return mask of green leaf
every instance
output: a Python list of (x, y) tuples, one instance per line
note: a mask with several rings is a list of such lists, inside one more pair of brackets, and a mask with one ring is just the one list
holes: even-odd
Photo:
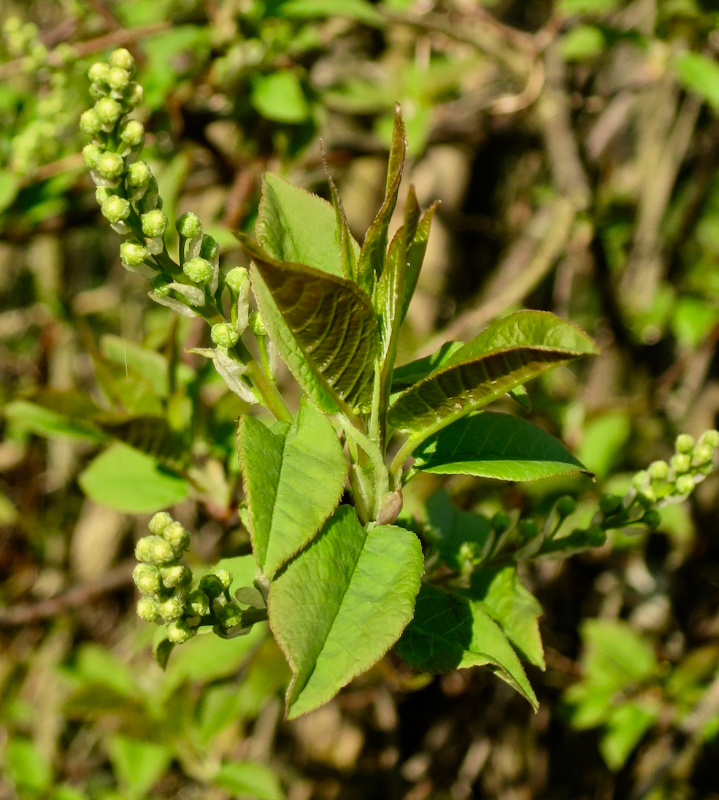
[(561, 36), (558, 43), (559, 51), (564, 60), (568, 62), (581, 62), (592, 58), (601, 53), (605, 46), (606, 42), (604, 35), (601, 29), (593, 25), (576, 25)]
[(624, 447), (631, 434), (631, 422), (626, 411), (618, 410), (605, 413), (591, 419), (585, 426), (582, 439), (578, 448), (578, 457), (590, 470), (601, 478), (608, 476), (614, 467), (621, 459)]
[(599, 745), (600, 752), (610, 770), (617, 771), (621, 769), (629, 756), (639, 743), (645, 734), (654, 724), (660, 716), (660, 709), (657, 703), (637, 701), (630, 701), (624, 703), (614, 710), (606, 724), (606, 728)]
[(491, 527), (487, 518), (477, 514), (457, 509), (452, 503), (446, 491), (442, 489), (434, 493), (426, 502), (427, 521), (442, 561), (453, 570), (458, 570), (463, 566), (460, 551), (463, 545), (470, 542), (480, 555), (491, 540)]
[(508, 481), (529, 481), (553, 476), (589, 472), (556, 438), (528, 422), (508, 414), (484, 412), (458, 420), (423, 442), (415, 453), (414, 467), (423, 471), (438, 474), (462, 474)]
[(230, 792), (233, 797), (252, 798), (256, 800), (282, 800), (285, 796), (282, 791), (278, 777), (270, 768), (260, 763), (248, 761), (237, 761), (223, 764), (214, 779), (214, 783), (219, 787)]
[(416, 669), (427, 672), (438, 673), (475, 666), (487, 666), (496, 674), (523, 695), (536, 710), (538, 702), (519, 660), (510, 643), (497, 624), (482, 609), (480, 604), (424, 583), (417, 599), (414, 618), (407, 627), (395, 648), (399, 656)]
[(525, 588), (520, 579), (515, 566), (511, 565), (480, 567), (472, 572), (469, 589), (464, 594), (479, 605), (499, 626), (520, 655), (531, 663), (544, 670), (545, 666), (541, 637), (539, 632), (538, 619), (542, 613), (542, 607), (535, 597)]
[(276, 71), (269, 74), (256, 76), (252, 82), (251, 103), (257, 112), (267, 119), (276, 122), (290, 124), (301, 124), (310, 118), (311, 110), (298, 76), (294, 71), (286, 69)]
[(7, 742), (4, 755), (4, 770), (8, 777), (20, 794), (39, 794), (49, 789), (52, 782), (52, 771), (50, 763), (39, 751), (34, 743), (25, 737), (13, 736)]
[(164, 417), (102, 413), (95, 416), (95, 421), (104, 432), (143, 453), (152, 457), (162, 464), (174, 468), (179, 468), (187, 461), (186, 445), (184, 437), (172, 428)]
[(26, 431), (48, 438), (62, 437), (97, 442), (105, 441), (107, 437), (94, 425), (86, 419), (72, 418), (32, 402), (24, 400), (16, 400), (7, 404), (3, 410), (4, 416)]
[(696, 52), (687, 51), (675, 55), (672, 61), (673, 68), (679, 82), (686, 89), (699, 95), (715, 109), (719, 108), (719, 65), (711, 58)]
[[(169, 394), (168, 365), (167, 359), (160, 353), (141, 346), (134, 342), (114, 335), (106, 335), (101, 338), (100, 349), (104, 356), (122, 367), (126, 365), (141, 375), (152, 387), (156, 395), (161, 398), (167, 398)], [(180, 363), (177, 367), (177, 381), (179, 386), (186, 386), (194, 377), (195, 373), (188, 365)]]
[(0, 214), (11, 206), (17, 195), (20, 185), (17, 177), (11, 172), (0, 168)]
[(483, 406), (518, 386), (546, 371), (580, 356), (598, 354), (599, 350), (594, 342), (576, 326), (546, 312), (521, 311), (499, 320), (453, 354), (443, 366), (401, 394), (390, 408), (389, 421), (398, 429), (424, 439), (463, 416)]
[(368, 295), (372, 297), (376, 282), (384, 270), (388, 239), (389, 224), (395, 208), (405, 160), (407, 147), (406, 131), (399, 104), (395, 108), (395, 115), (387, 173), (385, 198), (373, 222), (368, 230), (360, 252), (357, 268), (358, 272), (357, 279), (359, 285)]
[(443, 366), (455, 352), (464, 347), (464, 342), (449, 341), (445, 343), (431, 355), (416, 360), (395, 369), (393, 377), (392, 387), (393, 391), (399, 391), (410, 387), (427, 377), (433, 372)]
[(88, 643), (81, 645), (77, 653), (72, 672), (74, 677), (84, 683), (105, 686), (128, 698), (139, 697), (138, 687), (131, 669), (108, 650), (98, 645)]
[(310, 403), (304, 400), (292, 425), (275, 432), (253, 416), (243, 415), (239, 420), (237, 441), (254, 553), (262, 573), (271, 578), (280, 567), (311, 540), (337, 506), (343, 490), (348, 467), (344, 452), (331, 422)]
[(385, 19), (367, 0), (290, 0), (280, 6), (279, 15), (286, 18), (311, 19), (330, 17), (346, 17), (373, 26), (384, 27)]
[(294, 718), (325, 703), (355, 677), (375, 664), (395, 642), (411, 618), (423, 568), (423, 557), (418, 539), (410, 531), (392, 526), (378, 526), (367, 532), (360, 524), (354, 510), (348, 506), (340, 506), (308, 548), (289, 563), (270, 586), (269, 607), (270, 626), (290, 665), (294, 676), (287, 694), (287, 717)]
[(407, 263), (403, 294), (400, 313), (400, 321), (404, 321), (412, 298), (415, 292), (425, 255), (433, 217), (439, 205), (439, 201), (435, 201), (422, 216), (412, 240), (408, 245), (406, 253), (406, 259)]
[(184, 479), (161, 468), (155, 459), (124, 444), (118, 443), (113, 445), (93, 460), (79, 476), (78, 481), (85, 494), (97, 503), (128, 513), (151, 513), (183, 501), (188, 493), (188, 485)]
[(164, 637), (164, 632), (162, 632), (159, 638), (157, 638), (153, 644), (153, 657), (160, 668), (164, 671), (166, 671), (170, 656), (176, 645)]
[[(342, 266), (342, 246), (335, 211), (331, 205), (321, 198), (287, 182), (273, 173), (265, 173), (262, 182), (262, 195), (255, 227), (256, 240), (275, 261), (303, 264), (339, 277), (344, 277)], [(359, 253), (359, 245), (351, 238), (353, 251)]]
[(120, 783), (126, 791), (128, 796), (134, 798), (139, 798), (145, 795), (166, 771), (171, 759), (171, 751), (167, 746), (148, 741), (136, 739), (121, 735), (116, 735), (111, 737), (108, 743), (109, 756), (115, 773)]
[(655, 674), (658, 667), (653, 648), (634, 631), (628, 623), (620, 620), (594, 619), (583, 622), (581, 633), (584, 646), (581, 662), (582, 669), (587, 681), (593, 685), (614, 691), (626, 690), (632, 683), (637, 683)]
[[(262, 291), (256, 291), (259, 285), (264, 284), (285, 321), (305, 361), (338, 405), (345, 403), (353, 409), (366, 409), (370, 404), (375, 358), (378, 346), (377, 324), (369, 298), (352, 282), (305, 265), (280, 262), (273, 259), (245, 235), (238, 233), (238, 237), (253, 261), (253, 282), (262, 314), (272, 332), (273, 317)], [(306, 372), (300, 367), (299, 374), (292, 369), (299, 366), (295, 360), (287, 359), (288, 365), (302, 386)], [(280, 355), (284, 357), (283, 344), (278, 340)], [(324, 411), (325, 405), (318, 403)]]

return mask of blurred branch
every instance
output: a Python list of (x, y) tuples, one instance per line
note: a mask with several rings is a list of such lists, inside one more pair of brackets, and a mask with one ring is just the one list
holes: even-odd
[(128, 585), (132, 582), (132, 571), (136, 563), (134, 560), (127, 560), (98, 578), (71, 589), (57, 596), (35, 604), (26, 604), (0, 608), (0, 626), (18, 626), (32, 624), (45, 619), (61, 615), (69, 610), (85, 604), (89, 602), (98, 596)]

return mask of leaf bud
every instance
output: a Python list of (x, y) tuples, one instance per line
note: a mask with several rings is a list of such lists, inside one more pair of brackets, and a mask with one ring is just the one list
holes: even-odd
[(139, 267), (149, 256), (149, 252), (146, 247), (140, 244), (132, 242), (123, 242), (120, 246), (120, 255), (123, 264), (130, 267)]
[(133, 581), (140, 592), (144, 595), (150, 595), (159, 593), (162, 587), (160, 581), (160, 574), (157, 568), (149, 564), (142, 563), (136, 566), (133, 572)]
[(115, 181), (122, 175), (125, 166), (123, 158), (119, 154), (110, 152), (104, 152), (98, 157), (94, 166), (98, 173), (104, 178), (108, 180)]
[(166, 215), (160, 209), (156, 209), (147, 212), (141, 216), (142, 229), (145, 236), (150, 237), (162, 237), (168, 226), (168, 220)]
[(682, 452), (676, 454), (671, 458), (670, 463), (677, 473), (680, 474), (688, 472), (691, 467), (691, 457), (686, 453)]
[(79, 126), (83, 132), (90, 136), (95, 136), (102, 130), (102, 122), (94, 108), (84, 111), (81, 116)]
[(249, 280), (249, 274), (247, 268), (238, 266), (233, 268), (225, 275), (224, 282), (233, 296), (237, 297), (240, 293), (243, 287)]
[(205, 616), (210, 614), (210, 605), (208, 597), (204, 592), (199, 589), (196, 589), (187, 596), (187, 607), (191, 610), (194, 615), (201, 616)]
[(114, 125), (120, 118), (123, 112), (122, 106), (115, 100), (109, 97), (105, 97), (96, 102), (94, 109), (98, 117), (103, 125)]
[(145, 132), (142, 123), (136, 120), (128, 120), (124, 125), (120, 133), (120, 138), (122, 142), (131, 147), (140, 147), (144, 142), (144, 138)]
[(586, 531), (587, 542), (592, 547), (600, 547), (606, 542), (607, 534), (605, 530), (600, 525), (591, 525)]
[(519, 521), (518, 528), (520, 534), (523, 540), (527, 541), (535, 537), (538, 532), (537, 522), (533, 519), (529, 518), (524, 518)]
[(177, 564), (159, 568), (159, 573), (163, 586), (168, 589), (188, 587), (192, 579), (192, 575), (191, 570), (186, 566), (181, 564)]
[(126, 178), (128, 186), (135, 188), (148, 186), (152, 175), (151, 170), (145, 161), (137, 161), (128, 166)]
[(203, 230), (201, 221), (198, 216), (191, 212), (185, 212), (177, 221), (176, 228), (179, 235), (187, 239), (195, 238), (201, 235)]
[(187, 261), (183, 264), (183, 271), (191, 281), (197, 284), (204, 285), (208, 283), (211, 279), (214, 271), (211, 263), (205, 259), (200, 257), (196, 257)]
[(136, 610), (137, 616), (145, 622), (154, 622), (158, 614), (158, 610), (156, 601), (149, 597), (142, 597), (138, 599)]
[(219, 323), (212, 326), (211, 331), (211, 339), (218, 347), (229, 348), (234, 346), (239, 339), (239, 335), (235, 329), (228, 323)]
[(221, 626), (225, 628), (230, 628), (241, 624), (242, 617), (240, 608), (236, 603), (231, 602), (217, 609), (215, 612)]
[(124, 69), (120, 67), (111, 67), (107, 76), (106, 81), (111, 90), (118, 92), (122, 92), (130, 85), (130, 74)]
[(124, 48), (118, 48), (110, 56), (109, 61), (110, 67), (121, 68), (129, 73), (133, 73), (135, 68), (135, 60), (129, 51)]
[(104, 62), (96, 62), (88, 69), (88, 78), (93, 83), (101, 84), (106, 82), (108, 75), (110, 71), (110, 67)]
[(155, 535), (161, 535), (167, 526), (173, 523), (174, 520), (168, 512), (156, 512), (151, 519), (148, 526), (151, 533)]
[(690, 453), (694, 447), (695, 441), (691, 435), (685, 433), (679, 435), (676, 440), (676, 449), (678, 453)]
[(714, 457), (714, 449), (707, 444), (700, 443), (695, 447), (692, 460), (694, 465), (698, 466), (708, 462), (712, 462)]
[(228, 570), (224, 569), (219, 569), (221, 570), (216, 570), (215, 574), (221, 582), (225, 590), (230, 590), (233, 580), (233, 576)]
[(649, 466), (648, 471), (650, 478), (655, 481), (663, 481), (668, 477), (669, 467), (667, 462), (659, 460), (654, 462)]
[(555, 504), (555, 508), (560, 517), (564, 518), (569, 516), (575, 512), (576, 508), (576, 502), (574, 498), (568, 495), (566, 495), (559, 498)]
[(719, 447), (719, 431), (713, 430), (706, 430), (701, 436), (699, 440), (699, 444), (705, 444), (715, 449)]
[(619, 510), (622, 505), (622, 498), (615, 495), (603, 495), (599, 503), (600, 510), (605, 514), (612, 514)]
[(82, 152), (84, 163), (91, 168), (95, 168), (99, 159), (103, 153), (97, 145), (93, 144), (88, 144), (83, 147)]
[(178, 619), (167, 624), (165, 629), (168, 640), (174, 644), (183, 644), (193, 637), (197, 633), (197, 629), (189, 626), (185, 620)]
[(159, 614), (167, 621), (175, 620), (180, 618), (184, 612), (184, 605), (185, 597), (183, 593), (179, 592), (164, 600), (157, 604)]
[(199, 589), (206, 594), (209, 599), (213, 599), (221, 595), (224, 591), (224, 587), (220, 579), (214, 574), (211, 573), (206, 575), (200, 580)]
[(179, 522), (173, 522), (164, 528), (162, 533), (162, 537), (172, 548), (176, 553), (180, 553), (187, 549), (190, 543), (190, 535)]
[(126, 101), (133, 107), (141, 104), (144, 99), (144, 91), (142, 86), (135, 82), (131, 82), (126, 93)]
[(649, 508), (642, 517), (642, 521), (652, 530), (657, 529), (661, 523), (661, 515), (659, 511), (653, 508)]
[(675, 484), (678, 493), (682, 495), (688, 495), (693, 491), (695, 484), (691, 475), (685, 474), (678, 477)]
[(104, 217), (111, 223), (116, 223), (128, 218), (131, 210), (130, 202), (127, 199), (114, 195), (108, 198), (102, 206), (101, 210)]
[(249, 318), (249, 322), (248, 323), (251, 331), (258, 337), (263, 337), (269, 335), (263, 321), (258, 311), (253, 311)]
[(509, 528), (511, 521), (510, 516), (503, 512), (498, 512), (491, 518), (491, 526), (497, 534), (501, 534)]

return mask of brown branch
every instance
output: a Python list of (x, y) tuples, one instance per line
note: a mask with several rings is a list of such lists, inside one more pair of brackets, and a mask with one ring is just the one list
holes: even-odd
[(39, 622), (44, 619), (58, 616), (72, 609), (83, 605), (91, 601), (98, 596), (113, 591), (130, 584), (132, 580), (132, 571), (136, 562), (128, 559), (96, 579), (75, 587), (57, 596), (41, 602), (0, 608), (0, 626), (12, 627), (31, 624)]

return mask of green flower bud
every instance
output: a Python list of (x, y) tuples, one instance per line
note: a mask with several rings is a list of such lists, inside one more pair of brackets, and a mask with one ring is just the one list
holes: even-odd
[(140, 592), (144, 595), (150, 595), (159, 593), (162, 587), (160, 581), (160, 573), (156, 567), (145, 563), (136, 566), (133, 572), (133, 581)]
[(195, 238), (201, 235), (203, 230), (201, 221), (193, 212), (186, 212), (177, 220), (176, 227), (178, 233), (185, 238), (190, 239)]
[(158, 611), (165, 621), (172, 621), (180, 618), (184, 612), (185, 598), (183, 593), (179, 592), (157, 604)]
[(224, 281), (229, 290), (235, 297), (239, 295), (242, 288), (249, 280), (249, 275), (248, 270), (244, 267), (233, 267), (225, 276)]
[(674, 455), (671, 459), (670, 464), (675, 469), (678, 474), (685, 473), (689, 471), (691, 467), (691, 459), (689, 455), (683, 452)]
[(249, 318), (248, 323), (251, 331), (258, 337), (263, 337), (269, 335), (263, 321), (258, 311), (253, 311)]
[(144, 142), (145, 131), (142, 123), (136, 120), (128, 120), (124, 125), (120, 133), (120, 138), (122, 142), (131, 147), (140, 147)]
[(93, 144), (88, 144), (83, 147), (82, 152), (84, 163), (90, 168), (95, 168), (99, 159), (103, 153), (97, 145)]
[(676, 440), (676, 449), (678, 453), (690, 453), (694, 447), (695, 441), (691, 435), (687, 434), (680, 434)]
[(114, 181), (120, 178), (124, 170), (124, 160), (119, 154), (110, 152), (104, 152), (98, 158), (94, 167), (102, 177), (108, 180)]
[(159, 208), (146, 213), (141, 216), (142, 229), (145, 236), (150, 237), (159, 237), (163, 236), (168, 226), (168, 220), (165, 214)]
[(241, 611), (239, 607), (236, 603), (232, 602), (216, 609), (215, 613), (221, 626), (225, 628), (230, 628), (241, 624)]
[(611, 514), (617, 512), (622, 505), (622, 498), (615, 495), (605, 495), (600, 499), (599, 506), (601, 511), (605, 514)]
[(527, 541), (535, 537), (538, 532), (537, 522), (533, 519), (529, 518), (519, 520), (518, 529), (523, 540)]
[(148, 536), (146, 537), (142, 537), (137, 543), (135, 549), (135, 556), (138, 561), (148, 563), (152, 561), (152, 537)]
[(95, 196), (97, 201), (100, 206), (104, 205), (110, 198), (114, 196), (114, 190), (109, 187), (103, 186), (96, 187)]
[(179, 619), (167, 624), (165, 629), (168, 640), (175, 644), (183, 644), (193, 637), (197, 633), (197, 629), (189, 626), (185, 620)]
[(675, 484), (678, 493), (682, 495), (688, 495), (693, 491), (695, 484), (691, 475), (684, 474), (678, 477)]
[(659, 511), (653, 508), (649, 508), (642, 517), (642, 521), (652, 530), (657, 529), (661, 523), (661, 515)]
[(200, 256), (210, 261), (212, 261), (219, 258), (219, 246), (216, 240), (211, 236), (205, 234), (202, 239), (200, 252)]
[(5, 21), (3, 25), (3, 32), (8, 35), (18, 32), (20, 30), (22, 23), (19, 17), (15, 16), (9, 16)]
[(560, 517), (564, 518), (574, 513), (576, 509), (576, 502), (573, 497), (567, 495), (558, 499), (555, 505), (555, 508)]
[(103, 125), (114, 125), (120, 118), (123, 112), (122, 106), (115, 100), (106, 96), (96, 102), (94, 109), (98, 117)]
[(151, 535), (140, 539), (136, 545), (135, 554), (138, 561), (157, 564), (168, 563), (175, 559), (175, 555), (170, 544), (160, 537)]
[(719, 431), (713, 430), (706, 430), (701, 436), (699, 440), (699, 444), (705, 444), (715, 449), (719, 447)]
[(206, 575), (200, 580), (199, 589), (211, 600), (223, 594), (224, 587), (220, 579), (215, 575), (210, 573)]
[(136, 612), (138, 617), (144, 621), (149, 622), (154, 622), (158, 614), (157, 603), (152, 599), (148, 597), (142, 597), (137, 601)]
[(159, 568), (159, 573), (163, 586), (168, 589), (177, 588), (183, 588), (189, 585), (192, 579), (192, 574), (190, 569), (186, 565), (178, 564)]
[(130, 202), (126, 199), (115, 195), (109, 197), (102, 206), (101, 210), (103, 215), (111, 223), (116, 223), (126, 219), (129, 217), (131, 209)]
[(134, 107), (140, 105), (144, 99), (144, 90), (140, 84), (132, 82), (126, 92), (126, 99), (129, 104)]
[(140, 188), (148, 186), (152, 175), (151, 170), (145, 161), (137, 161), (128, 166), (126, 177), (128, 186), (134, 188)]
[(239, 335), (235, 329), (228, 323), (218, 323), (213, 326), (211, 330), (211, 339), (218, 347), (229, 348), (235, 345), (239, 339)]
[(201, 257), (197, 257), (186, 261), (183, 265), (183, 271), (191, 281), (197, 284), (203, 285), (208, 283), (211, 279), (214, 271), (212, 266), (209, 261)]
[(636, 489), (640, 489), (649, 485), (650, 481), (649, 473), (646, 471), (640, 471), (633, 477), (632, 484)]
[(110, 55), (109, 64), (113, 67), (120, 68), (130, 73), (133, 73), (135, 69), (135, 62), (133, 57), (127, 49), (123, 48), (118, 48)]
[(122, 92), (130, 85), (130, 75), (127, 71), (120, 67), (111, 67), (107, 76), (106, 81), (111, 90), (118, 92)]
[(656, 494), (651, 487), (646, 487), (638, 491), (637, 498), (638, 502), (645, 508), (648, 508), (654, 504), (657, 500)]
[(168, 296), (170, 292), (171, 281), (162, 276), (157, 276), (151, 283), (154, 295), (159, 298), (164, 298)]
[(656, 461), (649, 465), (648, 471), (650, 478), (655, 481), (661, 481), (666, 480), (669, 470), (668, 464), (664, 461)]
[(110, 68), (105, 62), (96, 62), (88, 69), (88, 78), (93, 83), (101, 84), (106, 82), (110, 69)]
[(607, 534), (604, 529), (597, 525), (593, 525), (586, 530), (588, 544), (593, 547), (600, 547), (606, 542)]
[(714, 449), (708, 445), (699, 443), (694, 449), (692, 463), (697, 466), (714, 460)]
[(187, 606), (194, 615), (201, 616), (205, 616), (210, 614), (210, 602), (208, 596), (201, 590), (197, 589), (190, 593), (187, 598)]
[(102, 130), (102, 123), (95, 109), (89, 109), (81, 114), (79, 128), (85, 133), (90, 136), (95, 136)]
[(496, 533), (500, 534), (504, 532), (509, 528), (511, 521), (510, 516), (503, 512), (498, 512), (491, 518), (491, 526)]
[(120, 246), (120, 254), (123, 264), (130, 267), (139, 267), (149, 256), (149, 252), (147, 248), (142, 245), (132, 242), (123, 242)]
[(215, 574), (221, 582), (225, 590), (230, 590), (233, 580), (233, 576), (229, 571), (224, 569), (219, 569), (221, 570), (216, 570)]
[(107, 92), (103, 85), (99, 83), (91, 83), (89, 89), (89, 93), (92, 98), (96, 100), (101, 99), (107, 95)]
[(162, 535), (163, 539), (168, 542), (175, 552), (182, 552), (187, 549), (190, 543), (190, 535), (179, 522), (173, 522), (164, 528)]
[(168, 512), (156, 512), (151, 519), (148, 526), (149, 529), (152, 534), (160, 536), (168, 525), (172, 524), (174, 521)]

